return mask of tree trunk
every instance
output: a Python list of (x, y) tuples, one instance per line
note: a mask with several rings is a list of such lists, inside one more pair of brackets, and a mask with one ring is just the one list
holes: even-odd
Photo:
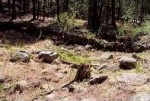
[(11, 15), (12, 19), (16, 19), (16, 5), (15, 1), (17, 0), (12, 0), (12, 11)]
[(115, 0), (111, 0), (112, 2), (112, 23), (113, 27), (116, 27), (116, 21), (115, 14), (116, 16), (115, 6), (115, 2), (116, 4)]
[(23, 3), (23, 13), (26, 14), (27, 12), (27, 0), (24, 0)]
[(59, 0), (56, 0), (57, 6), (57, 19), (59, 23), (60, 21), (60, 17), (59, 19), (60, 11), (60, 4)]
[(92, 19), (92, 6), (93, 0), (89, 0), (89, 2), (88, 7), (89, 5), (88, 10), (88, 28), (91, 28), (93, 26), (91, 25)]
[(33, 20), (37, 19), (36, 18), (36, 5), (35, 4), (36, 0), (32, 0), (32, 4), (33, 8), (32, 10), (33, 16)]
[(69, 0), (64, 0), (64, 3), (63, 12), (67, 12), (69, 7)]
[(2, 13), (3, 9), (2, 0), (0, 0), (0, 13)]

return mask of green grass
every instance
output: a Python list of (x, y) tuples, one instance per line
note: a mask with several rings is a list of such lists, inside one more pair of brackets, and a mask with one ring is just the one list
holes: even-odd
[(121, 36), (126, 36), (126, 35), (130, 36), (134, 36), (141, 33), (144, 35), (147, 34), (149, 34), (150, 30), (150, 22), (148, 21), (146, 22), (145, 22), (140, 26), (136, 25), (138, 26), (133, 26), (132, 24), (128, 23), (127, 22), (118, 27), (118, 35)]
[(58, 46), (57, 51), (61, 59), (62, 60), (66, 62), (68, 62), (77, 64), (81, 64), (84, 63), (82, 64), (88, 63), (92, 62), (91, 61), (89, 58), (77, 55), (75, 53), (63, 50), (59, 47)]
[(138, 62), (136, 65), (135, 72), (138, 73), (143, 73), (144, 72), (143, 69), (141, 62)]
[(4, 88), (2, 84), (0, 84), (0, 92), (1, 94), (4, 90)]

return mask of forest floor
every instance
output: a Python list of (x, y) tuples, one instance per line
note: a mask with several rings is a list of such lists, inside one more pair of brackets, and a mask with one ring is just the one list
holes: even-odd
[[(133, 53), (115, 52), (103, 51), (92, 48), (88, 48), (87, 46), (75, 45), (55, 45), (53, 41), (49, 38), (32, 42), (28, 42), (27, 40), (22, 42), (22, 37), (20, 33), (12, 30), (8, 31), (1, 31), (0, 34), (0, 81), (5, 75), (5, 81), (0, 84), (0, 100), (4, 100), (12, 101), (10, 100), (26, 101), (30, 100), (37, 101), (127, 101), (132, 100), (130, 101), (135, 101), (137, 95), (139, 99), (143, 97), (149, 98), (145, 95), (150, 93), (150, 84), (149, 80), (150, 76), (150, 51), (144, 51), (140, 53), (136, 53), (137, 56), (141, 58), (137, 62), (136, 68), (128, 70), (121, 69), (119, 66), (119, 61), (118, 61), (121, 56), (125, 56), (132, 57)], [(37, 51), (43, 50), (52, 50), (58, 52), (62, 50), (66, 52), (70, 52), (74, 54), (75, 60), (70, 61), (80, 61), (80, 57), (85, 62), (90, 60), (91, 65), (92, 63), (91, 69), (92, 75), (107, 75), (108, 77), (103, 83), (91, 85), (87, 81), (79, 83), (75, 82), (71, 84), (71, 88), (67, 88), (59, 89), (62, 85), (64, 85), (73, 80), (76, 73), (76, 69), (71, 68), (71, 65), (64, 62), (60, 56), (65, 54), (60, 53), (58, 58), (51, 63), (38, 62), (37, 58), (37, 54), (32, 54)], [(29, 53), (31, 58), (29, 63), (15, 62), (10, 62), (11, 53), (16, 52), (14, 51), (21, 50), (25, 51)], [(54, 89), (58, 89), (53, 92), (49, 94), (42, 95)], [(66, 55), (66, 60), (72, 56)], [(15, 87), (19, 84), (19, 88)], [(9, 33), (15, 33), (12, 35)], [(141, 94), (141, 96), (137, 94)]]

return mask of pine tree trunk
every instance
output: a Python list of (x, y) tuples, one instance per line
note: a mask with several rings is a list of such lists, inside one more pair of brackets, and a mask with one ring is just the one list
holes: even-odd
[(59, 19), (60, 11), (60, 4), (59, 0), (56, 0), (57, 6), (57, 19), (59, 23), (60, 21), (60, 17)]
[(33, 20), (37, 19), (36, 18), (36, 9), (35, 0), (32, 0), (32, 4), (33, 8), (32, 10), (33, 16)]
[(115, 0), (111, 0), (112, 2), (112, 23), (113, 27), (116, 27), (116, 21), (115, 17), (116, 13), (115, 8), (115, 2), (116, 4)]
[(16, 19), (16, 5), (15, 1), (17, 0), (12, 0), (12, 11), (11, 15), (12, 19)]
[(0, 13), (2, 13), (3, 9), (2, 0), (0, 0)]
[(24, 0), (23, 3), (23, 13), (26, 14), (27, 12), (27, 0)]

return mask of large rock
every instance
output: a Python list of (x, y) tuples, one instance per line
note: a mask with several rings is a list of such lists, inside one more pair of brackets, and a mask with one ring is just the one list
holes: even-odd
[(6, 76), (4, 74), (0, 73), (0, 83), (2, 83), (6, 80)]
[(17, 51), (13, 53), (11, 53), (10, 60), (12, 62), (20, 61), (21, 62), (29, 62), (30, 60), (30, 55), (25, 51)]
[(146, 93), (138, 93), (140, 94), (136, 94), (136, 95), (132, 97), (130, 101), (150, 101), (150, 94)]
[(38, 58), (45, 62), (50, 63), (54, 61), (54, 60), (58, 58), (58, 53), (57, 53), (53, 51), (42, 51), (38, 53), (40, 54), (39, 55)]
[(142, 74), (128, 73), (124, 73), (126, 74), (122, 74), (122, 75), (117, 77), (118, 82), (125, 83), (129, 85), (138, 86), (139, 85), (143, 85), (149, 82), (149, 76), (145, 75), (146, 74)]
[(97, 76), (92, 76), (94, 77), (90, 80), (89, 84), (93, 85), (94, 84), (99, 84), (105, 81), (108, 77), (107, 75), (95, 75)]
[(122, 56), (119, 60), (120, 68), (125, 69), (132, 69), (136, 68), (136, 66), (137, 60), (135, 58), (124, 56)]

